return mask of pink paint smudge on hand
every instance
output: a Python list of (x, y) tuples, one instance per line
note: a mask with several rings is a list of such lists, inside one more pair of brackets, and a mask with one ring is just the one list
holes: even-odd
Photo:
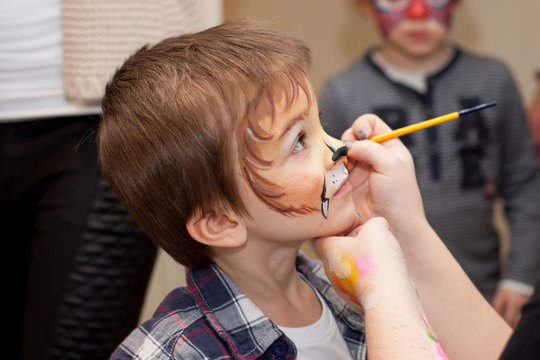
[(432, 349), (435, 354), (438, 358), (438, 359), (445, 360), (451, 360), (443, 348), (440, 344), (433, 344), (432, 347)]
[(357, 270), (362, 276), (366, 276), (370, 274), (374, 271), (376, 264), (374, 260), (369, 255), (365, 254), (357, 256), (354, 260), (354, 264)]

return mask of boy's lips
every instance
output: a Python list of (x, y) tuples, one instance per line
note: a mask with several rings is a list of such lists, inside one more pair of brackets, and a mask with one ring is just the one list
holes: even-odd
[(424, 41), (428, 39), (429, 37), (429, 32), (425, 31), (411, 31), (409, 34), (409, 35), (413, 40), (420, 41)]
[(348, 180), (348, 176), (342, 183), (336, 192), (334, 193), (334, 197), (338, 196), (343, 193), (345, 193), (351, 190), (352, 188), (352, 186)]
[(332, 180), (332, 183), (336, 185), (337, 190), (334, 192), (333, 197), (335, 197), (350, 190), (352, 187), (348, 180), (349, 176), (348, 170), (345, 164), (347, 162), (342, 160), (333, 171), (331, 176)]

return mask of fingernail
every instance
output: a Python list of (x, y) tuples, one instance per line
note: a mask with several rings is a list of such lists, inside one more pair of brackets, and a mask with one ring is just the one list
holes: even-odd
[(347, 148), (348, 149), (350, 149), (354, 143), (354, 141), (348, 140), (344, 140), (343, 142)]
[(363, 128), (362, 127), (359, 131), (358, 129), (357, 135), (360, 140), (364, 140), (367, 139), (368, 135), (369, 135), (369, 131), (367, 129)]

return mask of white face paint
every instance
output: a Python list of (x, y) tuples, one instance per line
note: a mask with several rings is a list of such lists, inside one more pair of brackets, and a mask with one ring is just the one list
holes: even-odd
[(333, 194), (333, 196), (339, 195), (341, 189), (345, 190), (345, 186), (347, 183), (349, 173), (346, 166), (346, 160), (340, 160), (341, 157), (346, 156), (347, 152), (346, 147), (342, 147), (337, 149), (332, 145), (325, 142), (326, 146), (332, 151), (332, 161), (341, 161), (333, 167), (325, 174), (323, 192), (322, 190), (321, 199), (322, 204), (321, 207), (322, 215), (326, 218), (328, 217), (329, 205), (329, 198), (327, 198), (327, 193)]
[[(327, 135), (321, 126), (316, 98), (308, 79), (291, 73), (282, 86), (278, 86), (276, 92), (268, 92), (256, 109), (252, 111), (238, 129), (239, 172), (242, 195), (251, 219), (248, 225), (251, 236), (268, 239), (306, 239), (334, 235), (350, 230), (356, 224), (358, 219), (352, 196), (352, 186), (347, 180), (348, 176), (345, 165), (347, 149), (342, 142)], [(292, 91), (295, 96), (290, 97)]]
[(338, 165), (333, 169), (329, 173), (328, 180), (332, 185), (335, 190), (334, 192), (337, 192), (348, 178), (349, 173), (345, 165), (345, 162), (340, 162), (342, 163)]

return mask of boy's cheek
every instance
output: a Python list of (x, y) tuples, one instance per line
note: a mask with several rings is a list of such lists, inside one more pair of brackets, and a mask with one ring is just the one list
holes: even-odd
[(405, 18), (405, 12), (396, 12), (392, 13), (388, 12), (382, 12), (378, 11), (376, 16), (378, 25), (383, 35), (383, 36), (387, 37), (390, 32), (402, 22)]
[(438, 9), (432, 9), (431, 12), (431, 16), (436, 20), (447, 28), (450, 28), (452, 11), (451, 5), (446, 5), (448, 6)]
[(320, 172), (303, 172), (292, 173), (284, 171), (274, 173), (271, 180), (276, 183), (282, 184), (285, 194), (285, 195), (280, 201), (286, 204), (299, 207), (303, 205), (310, 207), (320, 207), (321, 197), (321, 192), (323, 187), (324, 175)]

